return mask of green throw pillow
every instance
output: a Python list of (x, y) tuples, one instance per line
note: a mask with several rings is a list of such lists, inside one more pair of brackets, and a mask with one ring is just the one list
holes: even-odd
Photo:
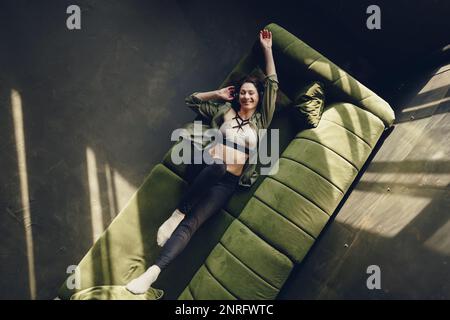
[(301, 89), (295, 99), (293, 104), (294, 108), (293, 112), (296, 123), (303, 128), (313, 128), (317, 127), (321, 118), (325, 102), (324, 85), (318, 81), (314, 81)]

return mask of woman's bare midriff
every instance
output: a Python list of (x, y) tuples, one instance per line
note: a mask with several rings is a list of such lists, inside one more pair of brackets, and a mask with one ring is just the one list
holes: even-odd
[(218, 158), (222, 160), (226, 165), (226, 170), (232, 174), (238, 176), (242, 175), (243, 168), (248, 157), (246, 153), (220, 143), (218, 143), (214, 146), (208, 150), (208, 152), (212, 158)]
[[(247, 159), (249, 155), (241, 151), (225, 145), (218, 142), (215, 146), (208, 150), (208, 151), (212, 158), (219, 158), (225, 163), (227, 167), (227, 171), (234, 175), (241, 176), (242, 172)], [(224, 121), (228, 121), (237, 115), (233, 108), (229, 108), (231, 109), (224, 115)], [(228, 155), (230, 158), (226, 159)]]

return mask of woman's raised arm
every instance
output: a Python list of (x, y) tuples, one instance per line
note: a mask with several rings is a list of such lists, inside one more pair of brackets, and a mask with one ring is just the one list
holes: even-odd
[(265, 57), (266, 67), (266, 76), (264, 84), (265, 88), (263, 98), (261, 112), (261, 116), (262, 124), (263, 128), (268, 128), (272, 120), (275, 109), (278, 87), (278, 80), (276, 72), (274, 60), (272, 52), (272, 34), (269, 30), (265, 29), (260, 31), (260, 43)]
[(272, 52), (272, 32), (266, 29), (264, 29), (260, 31), (260, 41), (263, 52), (265, 58), (266, 66), (266, 75), (268, 76), (272, 75), (277, 73), (276, 72), (275, 65)]

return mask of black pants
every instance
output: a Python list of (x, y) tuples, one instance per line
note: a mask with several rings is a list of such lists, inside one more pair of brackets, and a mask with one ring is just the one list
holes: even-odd
[(206, 220), (219, 211), (227, 202), (233, 194), (237, 187), (240, 177), (232, 174), (226, 171), (226, 164), (213, 163), (209, 164), (191, 165), (195, 171), (200, 167), (200, 171), (189, 187), (188, 191), (183, 196), (177, 207), (181, 212), (185, 214), (185, 217), (172, 234), (163, 247), (155, 263), (162, 271), (186, 246), (194, 233)]

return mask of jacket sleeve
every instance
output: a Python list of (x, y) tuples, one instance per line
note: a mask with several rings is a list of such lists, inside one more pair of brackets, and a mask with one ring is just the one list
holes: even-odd
[(187, 106), (198, 114), (202, 115), (205, 119), (211, 120), (218, 111), (225, 103), (219, 103), (211, 101), (204, 101), (194, 95), (198, 92), (195, 92), (185, 98), (185, 102)]
[(264, 84), (265, 89), (264, 90), (261, 113), (261, 119), (263, 128), (268, 128), (272, 120), (275, 109), (277, 95), (278, 87), (278, 79), (276, 74), (272, 74), (265, 77)]

